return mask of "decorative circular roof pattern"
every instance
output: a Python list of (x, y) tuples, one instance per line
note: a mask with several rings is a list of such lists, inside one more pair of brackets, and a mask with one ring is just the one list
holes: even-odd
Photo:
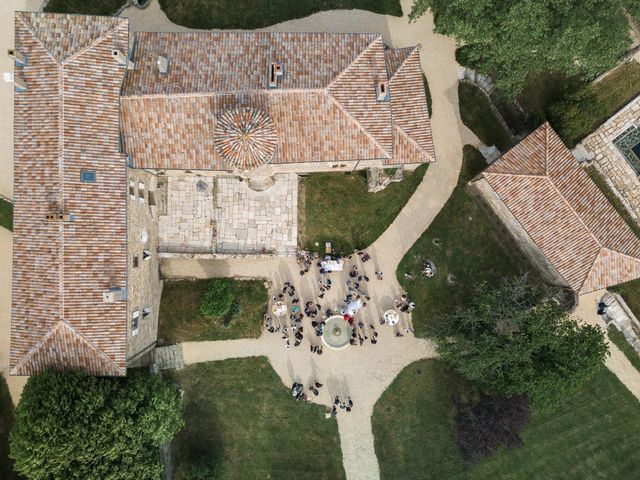
[(252, 169), (270, 162), (275, 153), (277, 144), (277, 135), (274, 123), (268, 114), (262, 110), (250, 107), (240, 107), (224, 111), (219, 117), (215, 128), (214, 139), (217, 150), (225, 161), (242, 170)]

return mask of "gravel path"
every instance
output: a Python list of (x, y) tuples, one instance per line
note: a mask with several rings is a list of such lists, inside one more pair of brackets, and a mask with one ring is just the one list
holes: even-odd
[(580, 302), (574, 314), (586, 323), (592, 325), (600, 327), (604, 330), (609, 346), (610, 355), (605, 362), (606, 367), (616, 375), (617, 377), (638, 400), (640, 400), (640, 373), (631, 363), (620, 349), (613, 343), (608, 340), (608, 336), (606, 330), (602, 321), (597, 314), (597, 304), (600, 299), (606, 292), (606, 290), (600, 290), (580, 297)]

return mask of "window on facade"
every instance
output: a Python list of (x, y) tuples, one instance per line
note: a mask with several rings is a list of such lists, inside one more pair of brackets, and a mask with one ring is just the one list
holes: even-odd
[(139, 182), (138, 185), (138, 196), (140, 203), (144, 203), (145, 201), (145, 185), (143, 182)]
[(155, 196), (155, 192), (153, 191), (149, 191), (148, 194), (148, 203), (150, 206), (154, 206), (156, 205)]
[(81, 170), (80, 175), (81, 181), (85, 183), (95, 183), (96, 181), (96, 172), (93, 170)]
[(143, 319), (148, 317), (150, 316), (152, 312), (150, 307), (147, 307), (143, 308), (143, 315), (142, 313)]
[(138, 257), (139, 256), (133, 256), (133, 261), (132, 263), (134, 268), (137, 268), (139, 264)]
[(144, 250), (143, 253), (143, 260), (147, 260), (151, 258), (151, 252), (148, 250)]
[(138, 326), (139, 314), (140, 314), (139, 310), (135, 310), (132, 315), (131, 326), (132, 336), (136, 336), (138, 333)]
[(135, 190), (135, 182), (132, 180), (130, 180), (129, 183), (129, 193), (131, 200), (135, 200), (136, 199)]

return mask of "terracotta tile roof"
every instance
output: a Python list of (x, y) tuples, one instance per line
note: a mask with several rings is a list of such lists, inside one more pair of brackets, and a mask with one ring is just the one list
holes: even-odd
[(574, 291), (583, 294), (640, 277), (640, 241), (586, 173), (547, 122), (532, 133), (485, 170), (483, 176), (556, 269)]
[[(403, 163), (419, 163), (435, 161), (435, 151), (431, 132), (430, 123), (423, 81), (423, 76), (419, 54), (417, 47), (403, 49), (389, 49), (385, 52), (389, 59), (386, 64), (393, 69), (389, 80), (392, 113), (396, 129), (400, 129), (415, 145), (422, 156), (418, 157), (406, 157), (398, 152), (395, 152), (395, 158)], [(412, 162), (406, 160), (412, 158)], [(400, 50), (400, 53), (393, 53)]]
[[(15, 20), (15, 47), (27, 57), (27, 66), (16, 66), (16, 75), (27, 81), (27, 91), (15, 91), (15, 189), (12, 317), (10, 365), (12, 374), (27, 375), (40, 371), (47, 365), (63, 368), (82, 368), (96, 375), (125, 375), (126, 369), (127, 302), (104, 303), (103, 294), (111, 287), (126, 288), (126, 160), (119, 150), (119, 93), (125, 69), (113, 59), (112, 48), (128, 53), (128, 19), (17, 12)], [(81, 183), (81, 170), (90, 170), (96, 173), (96, 183)], [(49, 220), (46, 216), (58, 212), (71, 214), (73, 219)]]
[[(250, 107), (261, 109), (273, 120), (278, 136), (278, 146), (272, 162), (283, 164), (379, 159), (388, 164), (418, 163), (433, 160), (433, 147), (417, 49), (386, 54), (382, 38), (375, 34), (312, 34), (257, 32), (226, 32), (222, 33), (137, 33), (135, 39), (135, 70), (127, 72), (121, 103), (122, 130), (125, 148), (136, 167), (167, 169), (231, 169), (218, 155), (213, 133), (219, 118), (229, 109)], [(376, 100), (376, 83), (388, 79), (387, 69), (390, 63), (398, 66), (401, 71), (394, 80), (399, 93), (389, 102)], [(394, 125), (402, 121), (407, 141), (416, 143), (412, 148), (400, 147), (398, 152), (411, 152), (410, 156), (400, 157), (394, 153), (397, 138)], [(284, 74), (276, 88), (267, 89), (267, 72), (272, 62), (282, 63)], [(168, 73), (161, 75), (156, 64), (159, 55), (169, 59)], [(406, 94), (410, 101), (401, 100)]]

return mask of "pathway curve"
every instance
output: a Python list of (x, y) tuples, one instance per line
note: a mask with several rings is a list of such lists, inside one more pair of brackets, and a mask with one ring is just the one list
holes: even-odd
[[(395, 276), (396, 269), (403, 256), (429, 225), (445, 203), (456, 185), (462, 159), (462, 146), (467, 143), (478, 145), (478, 140), (462, 123), (459, 115), (457, 91), (459, 66), (455, 61), (455, 43), (449, 38), (433, 33), (433, 19), (429, 14), (410, 24), (406, 15), (400, 19), (357, 10), (321, 12), (306, 18), (282, 23), (265, 29), (271, 31), (380, 32), (387, 44), (396, 48), (420, 44), (423, 70), (428, 78), (435, 113), (431, 119), (437, 162), (429, 167), (422, 182), (396, 219), (368, 250), (376, 263), (365, 264), (369, 276), (374, 279), (374, 270), (385, 271), (385, 281), (373, 280), (367, 287), (369, 295), (376, 300), (366, 307), (365, 324), (375, 324), (383, 311), (393, 306), (393, 300), (402, 290)], [(279, 335), (264, 335), (257, 340), (187, 343), (183, 344), (185, 364), (245, 356), (266, 355), (283, 382), (288, 386), (295, 380), (306, 384), (316, 378), (326, 384), (316, 402), (328, 405), (336, 393), (349, 394), (356, 405), (351, 413), (337, 415), (345, 470), (348, 480), (374, 480), (380, 478), (370, 418), (377, 399), (402, 369), (418, 359), (435, 356), (434, 345), (429, 341), (415, 338), (410, 333), (401, 338), (395, 337), (395, 332), (379, 328), (380, 343), (338, 352), (327, 350), (320, 356), (309, 354), (308, 339), (299, 347), (286, 352)], [(169, 278), (228, 276), (268, 278), (276, 287), (293, 280), (302, 299), (315, 298), (317, 285), (310, 275), (300, 278), (295, 258), (238, 259), (226, 260), (171, 259), (163, 262), (163, 274)], [(129, 17), (134, 31), (183, 31), (188, 29), (171, 24), (154, 0), (147, 10), (128, 9), (122, 14)], [(403, 12), (410, 12), (412, 0), (403, 0)], [(340, 295), (333, 289), (336, 305)]]
[[(606, 359), (605, 364), (607, 368), (617, 376), (617, 377), (636, 398), (640, 401), (640, 373), (631, 363), (620, 349), (613, 342), (609, 341), (609, 348), (610, 356)], [(595, 292), (581, 296), (577, 307), (574, 314), (586, 323), (592, 325), (602, 328), (608, 341), (608, 339), (608, 335), (606, 330), (602, 321), (597, 313), (597, 304), (607, 290), (600, 290)]]

